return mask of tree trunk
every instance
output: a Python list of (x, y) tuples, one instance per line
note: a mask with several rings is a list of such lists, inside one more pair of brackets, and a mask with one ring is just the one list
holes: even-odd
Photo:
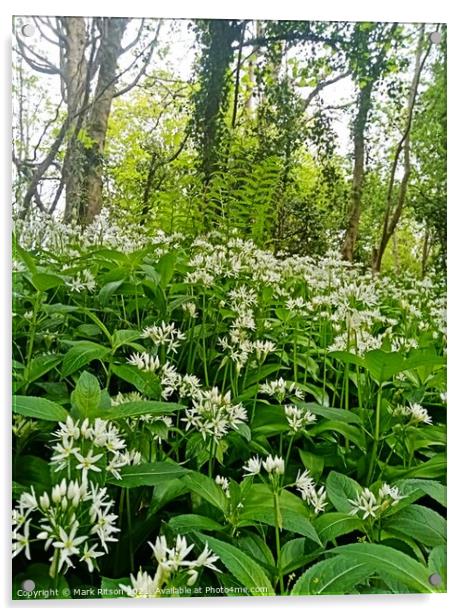
[(365, 130), (369, 111), (371, 104), (372, 82), (368, 82), (365, 86), (361, 88), (358, 97), (358, 109), (353, 129), (354, 138), (354, 160), (353, 175), (351, 197), (351, 208), (349, 214), (348, 224), (342, 248), (342, 257), (349, 261), (353, 260), (354, 252), (358, 235), (361, 210), (361, 205), (364, 174), (365, 152)]
[[(416, 51), (415, 68), (408, 99), (406, 125), (397, 147), (392, 165), (387, 195), (387, 200), (382, 231), (378, 248), (373, 251), (373, 260), (372, 267), (373, 273), (379, 273), (381, 269), (382, 259), (388, 243), (394, 232), (401, 216), (405, 202), (411, 170), (410, 157), (410, 134), (414, 109), (421, 73), (430, 49), (430, 43), (422, 59), (422, 53), (424, 41), (424, 27), (422, 25)], [(402, 153), (404, 169), (399, 189), (396, 206), (392, 214), (395, 176), (399, 160)]]
[(122, 38), (129, 20), (125, 18), (102, 19), (101, 27), (102, 41), (100, 51), (100, 66), (96, 90), (86, 129), (92, 145), (86, 149), (85, 171), (79, 217), (85, 222), (90, 222), (102, 210), (102, 186), (103, 159), (108, 122), (113, 98), (115, 93), (118, 59), (122, 52)]
[(83, 170), (83, 149), (79, 138), (79, 134), (82, 124), (82, 115), (78, 113), (84, 102), (88, 69), (89, 69), (85, 53), (87, 41), (86, 27), (84, 17), (70, 17), (62, 19), (67, 39), (67, 46), (64, 54), (62, 70), (65, 76), (65, 81), (63, 89), (69, 118), (74, 118), (70, 124), (70, 136), (67, 146), (63, 166), (63, 177), (66, 188), (65, 193), (65, 219), (69, 221), (79, 205)]
[(239, 34), (239, 23), (222, 20), (209, 20), (206, 28), (205, 37), (207, 45), (203, 57), (201, 79), (201, 89), (196, 96), (196, 108), (195, 113), (197, 125), (197, 139), (200, 152), (200, 165), (204, 183), (207, 187), (218, 166), (223, 127), (221, 123), (224, 113), (228, 90), (227, 72), (233, 57), (233, 51), (232, 44)]

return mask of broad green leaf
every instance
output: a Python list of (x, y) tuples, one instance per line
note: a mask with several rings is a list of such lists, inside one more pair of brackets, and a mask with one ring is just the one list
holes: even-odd
[(331, 550), (331, 552), (345, 556), (352, 559), (354, 563), (365, 564), (373, 568), (382, 579), (386, 573), (413, 590), (419, 592), (433, 592), (433, 588), (429, 583), (429, 571), (425, 566), (400, 551), (387, 546), (376, 544), (359, 543), (340, 546)]
[(356, 499), (361, 490), (361, 486), (356, 481), (349, 477), (335, 471), (331, 471), (328, 476), (326, 484), (326, 488), (328, 497), (338, 512), (349, 513), (354, 508), (349, 501), (349, 499), (353, 500)]
[(419, 505), (414, 504), (406, 507), (383, 521), (382, 526), (384, 530), (405, 535), (425, 545), (432, 547), (446, 543), (446, 521), (441, 515), (429, 508)]
[(125, 280), (117, 280), (106, 283), (99, 291), (98, 297), (102, 305), (106, 305), (110, 297), (116, 293), (121, 286)]
[(151, 401), (136, 401), (134, 402), (128, 402), (113, 406), (105, 411), (100, 413), (100, 416), (109, 419), (120, 419), (130, 417), (136, 417), (139, 415), (166, 415), (185, 408), (185, 406), (180, 404), (167, 402)]
[(446, 508), (447, 503), (446, 500), (447, 493), (446, 486), (442, 485), (440, 482), (432, 480), (411, 478), (412, 479), (405, 479), (397, 481), (396, 484), (399, 488), (402, 494), (407, 495), (417, 492), (419, 493), (416, 500), (424, 495), (428, 496)]
[[(313, 525), (310, 521), (307, 516), (288, 509), (284, 509), (280, 508), (281, 520), (281, 525), (283, 529), (299, 534), (315, 542), (316, 544), (321, 545), (319, 537)], [(260, 522), (275, 527), (275, 511), (268, 506), (257, 506), (255, 507), (248, 507), (247, 510), (241, 512), (240, 521), (240, 526), (249, 525), (249, 521)]]
[(274, 595), (273, 586), (263, 569), (249, 556), (243, 551), (236, 547), (218, 539), (213, 538), (200, 533), (196, 533), (200, 540), (207, 543), (209, 547), (219, 558), (219, 562), (242, 584), (247, 588), (251, 595), (258, 596)]
[(331, 595), (354, 593), (355, 587), (363, 582), (373, 574), (375, 568), (373, 564), (363, 561), (359, 561), (354, 558), (342, 556), (336, 556), (319, 562), (312, 566), (300, 577), (292, 588), (291, 595), (320, 595), (333, 594)]
[(228, 502), (224, 492), (215, 482), (214, 480), (198, 472), (192, 471), (182, 479), (184, 484), (190, 491), (195, 493), (203, 499), (211, 504), (222, 512), (226, 512), (228, 508)]
[(68, 414), (64, 408), (56, 403), (44, 398), (29, 396), (13, 396), (13, 412), (23, 416), (50, 421), (65, 421)]
[(441, 579), (441, 583), (436, 587), (439, 592), (446, 592), (447, 586), (447, 556), (446, 545), (434, 547), (429, 556), (428, 561), (428, 566), (430, 574), (439, 575)]
[(25, 383), (32, 383), (47, 373), (60, 363), (62, 356), (54, 354), (42, 355), (35, 357), (31, 360), (27, 374), (25, 372)]
[(328, 420), (339, 421), (350, 424), (363, 424), (362, 419), (357, 414), (347, 410), (330, 407), (326, 407), (315, 403), (297, 403), (297, 406), (305, 408), (315, 414), (319, 417), (323, 417)]
[(313, 478), (318, 481), (323, 471), (325, 462), (325, 457), (317, 455), (311, 452), (299, 449), (299, 454), (302, 462)]
[(274, 570), (275, 566), (275, 561), (272, 552), (266, 542), (254, 532), (250, 532), (241, 535), (237, 541), (237, 547), (248, 554), (257, 562), (268, 570)]
[(71, 393), (71, 401), (77, 411), (78, 411), (80, 418), (89, 418), (95, 416), (101, 400), (101, 392), (99, 383), (96, 377), (86, 371), (83, 371), (78, 379), (75, 390)]
[(15, 480), (24, 487), (26, 491), (29, 491), (33, 485), (37, 496), (50, 489), (51, 485), (51, 467), (47, 461), (36, 456), (30, 455), (22, 455), (16, 460), (15, 471)]
[(84, 366), (88, 364), (93, 360), (100, 359), (104, 359), (110, 352), (110, 350), (102, 345), (89, 341), (83, 341), (77, 343), (69, 349), (63, 357), (62, 370), (62, 376), (66, 377), (72, 374)]
[(112, 365), (112, 372), (118, 377), (131, 384), (141, 393), (150, 398), (159, 398), (161, 391), (160, 382), (158, 378), (154, 373), (144, 372), (138, 369), (137, 367), (129, 365)]
[(336, 432), (340, 434), (356, 445), (360, 450), (365, 451), (366, 449), (366, 441), (364, 432), (359, 427), (344, 423), (340, 421), (320, 421), (307, 431), (310, 435), (315, 436), (328, 432)]
[(54, 274), (42, 273), (36, 273), (31, 277), (31, 281), (36, 290), (41, 291), (45, 291), (62, 285), (65, 283), (61, 277)]
[(132, 465), (122, 468), (120, 472), (122, 479), (117, 479), (112, 477), (107, 479), (107, 482), (116, 485), (127, 488), (132, 488), (142, 486), (158, 486), (161, 482), (180, 477), (190, 472), (190, 471), (173, 462), (156, 462), (154, 463), (145, 463), (137, 465)]
[(286, 575), (308, 564), (311, 560), (315, 559), (322, 550), (321, 548), (316, 548), (315, 543), (306, 538), (300, 537), (301, 538), (292, 539), (286, 542), (281, 549), (281, 566), (283, 574)]
[(138, 330), (128, 329), (124, 330), (117, 330), (113, 332), (112, 339), (112, 347), (114, 351), (120, 347), (124, 345), (128, 345), (135, 340), (140, 338), (142, 336)]
[(182, 514), (170, 518), (168, 525), (174, 532), (184, 534), (196, 530), (222, 531), (223, 526), (216, 521), (205, 516), (194, 514)]
[(398, 352), (386, 352), (378, 349), (367, 352), (364, 357), (364, 365), (369, 371), (374, 380), (380, 384), (389, 380), (392, 376), (404, 370), (404, 359), (402, 354)]
[(335, 539), (340, 536), (348, 534), (358, 530), (363, 530), (363, 522), (359, 517), (338, 512), (329, 512), (318, 516), (314, 521), (314, 525), (322, 542), (326, 543)]

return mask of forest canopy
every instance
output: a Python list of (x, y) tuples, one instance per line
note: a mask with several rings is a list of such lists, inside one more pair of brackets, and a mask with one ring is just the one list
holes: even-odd
[(276, 253), (322, 255), (330, 249), (339, 250), (345, 259), (359, 261), (375, 272), (409, 270), (417, 274), (444, 269), (446, 253), (446, 29), (444, 25), (333, 22), (33, 17), (33, 34), (29, 37), (19, 17), (14, 21), (14, 217), (33, 220), (38, 212), (86, 226), (105, 208), (115, 220), (136, 222), (147, 231), (179, 232), (192, 237), (214, 230), (238, 235)]

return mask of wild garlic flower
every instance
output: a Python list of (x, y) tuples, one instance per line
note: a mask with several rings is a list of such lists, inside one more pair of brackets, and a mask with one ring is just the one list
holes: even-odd
[(318, 417), (310, 411), (303, 408), (300, 408), (294, 405), (285, 405), (285, 415), (288, 423), (290, 427), (290, 432), (295, 434), (305, 429), (308, 425), (316, 422)]
[(274, 456), (269, 455), (262, 463), (264, 469), (269, 475), (273, 474), (278, 475), (283, 475), (285, 471), (284, 459), (278, 456)]
[(217, 444), (231, 429), (236, 430), (241, 423), (245, 422), (248, 418), (246, 410), (241, 404), (231, 404), (231, 392), (220, 393), (216, 386), (210, 390), (205, 391), (199, 390), (192, 401), (192, 408), (185, 410), (186, 417), (181, 420), (186, 423), (187, 430), (192, 427), (200, 432), (204, 440), (211, 436)]
[(120, 584), (120, 588), (130, 597), (137, 598), (156, 598), (163, 595), (163, 589), (170, 581), (173, 585), (177, 579), (181, 582), (185, 578), (187, 586), (192, 586), (197, 581), (200, 571), (204, 567), (221, 572), (214, 564), (219, 558), (209, 550), (207, 542), (199, 558), (191, 559), (187, 558), (194, 548), (194, 544), (188, 545), (186, 538), (178, 535), (173, 546), (169, 547), (166, 537), (163, 535), (156, 538), (155, 545), (149, 542), (149, 546), (152, 548), (153, 556), (157, 564), (157, 569), (153, 579), (147, 572), (139, 571), (136, 577), (130, 574), (131, 586)]
[(281, 376), (279, 379), (261, 384), (259, 387), (259, 392), (264, 393), (273, 398), (277, 399), (280, 403), (284, 401), (287, 396), (293, 395), (300, 399), (304, 399), (304, 394), (294, 382), (287, 382)]
[(393, 415), (398, 415), (407, 417), (411, 422), (416, 424), (421, 423), (432, 424), (432, 419), (429, 414), (427, 410), (417, 403), (409, 403), (409, 406), (405, 406), (401, 405), (397, 406), (392, 412)]
[(187, 302), (183, 304), (182, 303), (182, 308), (192, 319), (196, 318), (198, 314), (197, 311), (196, 304), (192, 302)]
[(127, 452), (126, 442), (116, 425), (109, 421), (98, 418), (92, 421), (87, 418), (81, 422), (68, 416), (65, 422), (59, 422), (59, 428), (53, 434), (55, 442), (52, 446), (53, 453), (51, 461), (57, 472), (65, 470), (69, 473), (80, 474), (83, 481), (87, 480), (89, 472), (93, 474), (94, 480), (105, 470), (113, 475), (116, 479), (121, 479), (120, 469), (124, 466), (141, 463), (141, 456), (139, 452)]
[(377, 502), (376, 496), (367, 488), (364, 488), (361, 493), (358, 494), (356, 500), (348, 499), (349, 503), (355, 507), (350, 511), (350, 515), (357, 515), (359, 511), (363, 512), (363, 520), (370, 516), (374, 518), (376, 517), (376, 513), (380, 506)]
[(63, 479), (60, 483), (54, 485), (50, 492), (45, 492), (37, 499), (33, 488), (28, 492), (23, 492), (13, 513), (13, 558), (23, 551), (25, 555), (30, 561), (31, 522), (39, 530), (33, 540), (43, 541), (45, 550), (54, 549), (50, 573), (52, 577), (59, 572), (75, 566), (76, 560), (85, 561), (90, 572), (94, 570), (97, 558), (109, 552), (107, 543), (117, 541), (116, 534), (120, 531), (114, 524), (117, 518), (111, 511), (115, 502), (109, 498), (105, 487), (101, 488), (92, 483), (88, 484), (87, 479), (82, 482)]
[(176, 352), (181, 343), (186, 337), (186, 335), (176, 328), (175, 323), (166, 323), (163, 321), (159, 326), (155, 324), (144, 329), (142, 333), (142, 338), (150, 338), (156, 346), (162, 346), (166, 347), (168, 352)]
[(72, 292), (73, 291), (80, 292), (84, 290), (91, 292), (96, 289), (96, 282), (94, 277), (91, 272), (87, 269), (80, 272), (73, 278), (69, 282), (65, 282)]
[(265, 360), (268, 355), (276, 350), (276, 345), (272, 341), (266, 340), (257, 340), (253, 342), (253, 347), (256, 353), (257, 360), (262, 364)]
[(258, 475), (261, 471), (262, 467), (262, 463), (261, 459), (257, 456), (250, 458), (242, 468), (247, 472), (243, 474), (244, 477)]
[(145, 352), (140, 353), (136, 352), (131, 355), (127, 362), (130, 365), (136, 366), (139, 369), (144, 372), (153, 372), (157, 371), (160, 367), (160, 359), (156, 356), (151, 356), (149, 353)]
[(243, 475), (245, 477), (258, 475), (263, 468), (269, 475), (277, 476), (275, 475), (283, 475), (285, 471), (285, 467), (283, 457), (269, 455), (264, 461), (259, 456), (251, 457), (242, 468), (246, 471)]
[(223, 476), (217, 475), (215, 479), (215, 483), (223, 490), (225, 494), (228, 498), (230, 497), (229, 484), (229, 480)]
[(373, 493), (370, 489), (365, 488), (360, 492), (355, 500), (348, 499), (349, 503), (355, 507), (350, 511), (350, 515), (356, 515), (362, 511), (364, 519), (371, 517), (375, 518), (381, 515), (390, 507), (397, 505), (400, 500), (405, 497), (400, 492), (398, 487), (384, 483), (378, 491), (377, 495)]
[(317, 491), (314, 479), (309, 474), (310, 471), (306, 470), (302, 473), (299, 471), (294, 485), (300, 493), (303, 500), (309, 505), (313, 507), (315, 514), (317, 514), (324, 511), (327, 505), (327, 495), (324, 486), (321, 486)]

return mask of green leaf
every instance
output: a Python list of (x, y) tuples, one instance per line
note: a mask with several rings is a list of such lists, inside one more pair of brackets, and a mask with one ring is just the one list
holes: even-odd
[(289, 541), (284, 544), (281, 549), (281, 561), (282, 573), (286, 575), (306, 565), (318, 555), (321, 550), (321, 548), (316, 549), (315, 543), (310, 541), (306, 538), (300, 537)]
[(156, 266), (156, 269), (160, 275), (160, 285), (164, 290), (174, 275), (176, 259), (176, 252), (171, 252), (173, 253), (168, 253), (162, 256)]
[(297, 406), (305, 408), (318, 416), (324, 417), (329, 420), (344, 422), (350, 424), (363, 424), (362, 419), (355, 413), (342, 409), (330, 407), (326, 407), (315, 403), (297, 403)]
[[(308, 511), (302, 500), (297, 496), (286, 490), (282, 490), (280, 495), (279, 502), (282, 526), (283, 528), (292, 532), (297, 533), (310, 539), (317, 544), (321, 545), (319, 537), (313, 525), (310, 521)], [(271, 526), (275, 526), (275, 519), (273, 495), (268, 485), (257, 484), (252, 486), (243, 501), (243, 505), (240, 516), (240, 526), (247, 526), (251, 521), (262, 522)]]
[(143, 372), (134, 366), (126, 365), (112, 365), (112, 371), (115, 375), (134, 386), (142, 394), (150, 398), (159, 398), (161, 391), (159, 379), (154, 373)]
[(162, 482), (182, 476), (190, 472), (190, 471), (173, 462), (158, 462), (154, 463), (147, 463), (136, 465), (126, 466), (120, 470), (121, 479), (112, 478), (108, 478), (107, 482), (121, 487), (132, 488), (142, 486), (157, 486)]
[(151, 401), (137, 401), (133, 402), (128, 402), (113, 406), (109, 409), (101, 413), (100, 416), (109, 419), (120, 419), (130, 417), (135, 417), (139, 415), (144, 415), (148, 414), (153, 415), (166, 415), (185, 408), (185, 406), (180, 404), (167, 402)]
[(318, 481), (323, 472), (325, 461), (325, 457), (317, 455), (311, 452), (299, 449), (299, 454), (302, 462), (313, 478)]
[(182, 534), (196, 530), (221, 531), (223, 530), (223, 526), (217, 522), (205, 516), (194, 514), (183, 514), (169, 518), (168, 526), (176, 533), (180, 533)]
[(13, 412), (23, 416), (50, 421), (65, 421), (68, 414), (64, 408), (56, 403), (44, 398), (29, 396), (13, 396)]
[(116, 293), (121, 286), (125, 280), (117, 280), (106, 283), (99, 291), (98, 297), (102, 305), (106, 305), (110, 297)]
[(200, 540), (207, 543), (209, 547), (219, 558), (223, 566), (227, 568), (236, 579), (247, 588), (251, 595), (260, 596), (274, 595), (273, 586), (263, 569), (249, 556), (243, 551), (236, 547), (218, 539), (213, 538), (200, 533), (196, 533)]
[(412, 478), (435, 479), (442, 479), (445, 477), (447, 461), (445, 453), (438, 453), (428, 460), (419, 464), (411, 466), (411, 468), (406, 468), (402, 466), (390, 466), (385, 469), (385, 476), (391, 481), (400, 478)]
[(432, 480), (411, 478), (398, 481), (397, 484), (402, 494), (409, 495), (414, 492), (419, 492), (418, 499), (424, 495), (427, 495), (434, 500), (446, 508), (446, 492), (447, 494), (446, 486), (442, 485), (440, 482)]
[(361, 490), (361, 486), (356, 481), (349, 477), (335, 471), (331, 471), (328, 476), (326, 484), (327, 496), (334, 506), (339, 512), (348, 513), (354, 508), (349, 501), (349, 499), (353, 500), (356, 499)]
[(374, 569), (381, 578), (386, 574), (391, 576), (411, 589), (418, 592), (433, 592), (433, 588), (428, 581), (429, 577), (429, 571), (425, 566), (398, 550), (384, 545), (359, 543), (342, 546), (332, 549), (331, 552), (351, 558), (354, 563), (366, 564)]
[(367, 352), (364, 357), (364, 365), (369, 371), (374, 380), (380, 384), (387, 381), (396, 374), (404, 370), (404, 359), (402, 354), (398, 352), (386, 352), (378, 349)]
[(45, 291), (50, 289), (55, 288), (65, 283), (61, 277), (54, 274), (40, 273), (36, 273), (31, 277), (31, 281), (36, 290), (41, 291)]
[(16, 460), (15, 476), (15, 480), (24, 487), (26, 491), (30, 491), (31, 486), (34, 486), (37, 495), (41, 495), (44, 491), (48, 491), (51, 486), (51, 479), (50, 472), (51, 468), (48, 462), (36, 456), (30, 455), (22, 455)]
[(250, 532), (241, 535), (237, 541), (237, 547), (247, 553), (257, 562), (266, 568), (266, 570), (275, 571), (275, 559), (270, 549), (265, 541), (254, 532)]
[(221, 511), (226, 512), (228, 508), (228, 501), (222, 489), (216, 484), (214, 480), (198, 472), (193, 471), (186, 476), (182, 478), (184, 485), (192, 492), (193, 492)]
[(323, 595), (330, 594), (334, 595), (341, 594), (354, 593), (355, 587), (366, 580), (374, 571), (374, 564), (343, 556), (337, 556), (319, 562), (312, 566), (300, 577), (292, 588), (291, 595)]
[(340, 536), (351, 533), (357, 530), (363, 530), (364, 526), (363, 521), (356, 516), (338, 512), (329, 512), (318, 516), (314, 521), (314, 525), (321, 539), (324, 544), (335, 539)]
[(361, 429), (355, 426), (338, 421), (323, 421), (318, 423), (310, 429), (308, 431), (309, 435), (316, 436), (328, 432), (336, 432), (342, 435), (357, 446), (360, 450), (365, 451), (366, 449), (366, 441), (364, 433)]
[(397, 513), (383, 520), (382, 527), (385, 531), (405, 535), (425, 545), (432, 547), (446, 543), (446, 521), (441, 515), (429, 508), (419, 505), (414, 504), (406, 507)]
[(446, 545), (434, 547), (429, 556), (428, 563), (429, 572), (432, 574), (436, 574), (440, 575), (441, 580), (441, 584), (435, 588), (440, 592), (446, 592), (447, 586), (447, 558)]
[(72, 374), (84, 366), (88, 364), (93, 360), (105, 358), (110, 352), (110, 350), (102, 345), (88, 341), (82, 341), (84, 342), (79, 342), (70, 348), (64, 356), (62, 366), (62, 376), (66, 377)]
[(99, 407), (101, 399), (101, 392), (99, 383), (96, 377), (84, 370), (81, 374), (77, 382), (75, 390), (71, 394), (71, 401), (77, 411), (78, 411), (80, 418), (89, 418), (96, 415), (96, 412)]
[(114, 351), (124, 345), (128, 345), (135, 340), (141, 337), (141, 333), (137, 330), (129, 329), (123, 330), (117, 330), (113, 332), (112, 339), (112, 347)]
[(62, 356), (53, 354), (42, 355), (33, 358), (29, 365), (29, 369), (25, 375), (25, 382), (29, 384), (32, 383), (51, 370), (60, 363)]

